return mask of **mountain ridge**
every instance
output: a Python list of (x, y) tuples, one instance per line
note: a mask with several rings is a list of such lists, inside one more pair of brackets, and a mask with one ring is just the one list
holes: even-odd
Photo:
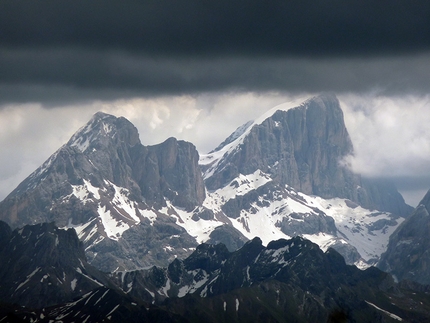
[[(14, 190), (0, 205), (1, 218), (13, 227), (29, 224), (55, 221), (58, 226), (73, 228), (78, 232), (80, 238), (86, 245), (87, 253), (92, 261), (100, 266), (107, 264), (106, 270), (113, 270), (116, 262), (119, 267), (145, 266), (160, 257), (164, 261), (179, 255), (188, 253), (197, 243), (165, 213), (160, 213), (160, 209), (167, 208), (165, 196), (178, 208), (193, 209), (203, 201), (205, 195), (204, 184), (198, 164), (198, 154), (193, 144), (171, 138), (160, 144), (152, 146), (141, 145), (136, 128), (127, 120), (102, 113), (98, 113), (63, 146)], [(180, 240), (182, 247), (173, 253), (165, 250), (161, 245), (170, 240), (168, 232), (181, 234)], [(147, 239), (152, 239), (151, 248), (159, 248), (153, 260), (146, 247), (147, 260), (143, 260), (134, 249), (141, 250), (140, 245), (148, 245)], [(127, 260), (127, 256), (130, 252), (134, 255), (132, 260)], [(103, 259), (96, 257), (108, 257), (112, 264)], [(155, 219), (159, 220), (156, 226), (152, 225)], [(127, 240), (121, 238), (126, 231)], [(117, 247), (111, 243), (118, 240)]]
[[(23, 267), (27, 272), (22, 275), (19, 271), (9, 270), (2, 276), (0, 300), (0, 321), (40, 322), (59, 321), (65, 322), (84, 321), (88, 323), (105, 321), (122, 322), (157, 322), (161, 321), (178, 322), (250, 322), (312, 322), (331, 321), (333, 316), (342, 314), (345, 319), (361, 322), (394, 322), (404, 320), (410, 322), (425, 322), (430, 314), (430, 304), (425, 287), (418, 284), (396, 284), (389, 275), (373, 267), (363, 271), (345, 264), (344, 258), (332, 248), (324, 252), (315, 244), (301, 237), (272, 241), (265, 248), (259, 238), (253, 239), (232, 253), (223, 245), (200, 244), (191, 255), (182, 260), (176, 259), (167, 266), (107, 274), (99, 271), (86, 263), (83, 246), (74, 231), (58, 229), (51, 223), (15, 229), (0, 253), (3, 263), (23, 264), (11, 251), (10, 247), (22, 245), (29, 256)], [(57, 258), (45, 260), (33, 253), (47, 240), (53, 242), (50, 249), (43, 248), (45, 253), (57, 255), (66, 249), (69, 257), (63, 257), (53, 270), (50, 261), (55, 262)], [(29, 285), (48, 287), (41, 289), (27, 289), (27, 297), (14, 298), (13, 293), (8, 293), (2, 288), (12, 282), (18, 291)], [(70, 293), (62, 298), (58, 296), (64, 290), (80, 291), (77, 297)]]
[[(355, 174), (340, 162), (353, 152), (353, 147), (343, 120), (343, 114), (339, 102), (334, 94), (328, 93), (319, 96), (310, 98), (299, 105), (295, 102), (284, 104), (274, 108), (247, 128), (240, 136), (221, 149), (202, 156), (200, 163), (203, 167), (205, 182), (209, 190), (218, 189), (240, 174), (247, 175), (254, 172), (258, 169), (269, 174), (281, 184), (291, 186), (308, 195), (316, 195), (326, 198), (341, 197), (349, 199), (369, 209), (377, 209), (391, 212), (405, 217), (413, 209), (407, 206), (401, 196), (390, 182), (362, 180), (359, 174)], [(385, 195), (379, 193), (388, 187), (392, 194)], [(374, 195), (378, 196), (379, 200), (371, 200)]]
[[(98, 268), (107, 271), (134, 269), (155, 265), (166, 265), (174, 259), (186, 257), (202, 242), (222, 242), (232, 251), (259, 235), (265, 244), (272, 240), (300, 235), (318, 243), (325, 251), (330, 247), (337, 248), (348, 261), (365, 267), (374, 264), (385, 249), (390, 234), (403, 220), (407, 207), (400, 195), (392, 186), (368, 185), (372, 190), (366, 191), (353, 173), (338, 162), (353, 148), (343, 121), (343, 114), (336, 97), (330, 93), (300, 102), (283, 104), (284, 112), (276, 107), (251, 124), (238, 131), (212, 154), (212, 161), (202, 158), (191, 143), (171, 138), (157, 145), (145, 146), (141, 144), (137, 130), (128, 120), (99, 112), (40, 167), (18, 186), (0, 205), (0, 217), (13, 227), (43, 222), (56, 222), (61, 228), (74, 228), (84, 245), (89, 262)], [(383, 208), (393, 207), (393, 213), (375, 209), (366, 197), (377, 196)], [(221, 168), (207, 169), (216, 157)], [(328, 197), (335, 195), (336, 187), (340, 187), (340, 196)], [(325, 198), (303, 192), (322, 194)]]

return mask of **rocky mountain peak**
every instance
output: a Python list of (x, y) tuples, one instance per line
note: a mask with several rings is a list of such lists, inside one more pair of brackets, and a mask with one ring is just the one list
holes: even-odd
[[(64, 230), (55, 229), (52, 224), (26, 227), (15, 231), (4, 249), (0, 245), (0, 260), (9, 266), (0, 267), (0, 321), (9, 322), (81, 321), (90, 322), (232, 322), (315, 322), (336, 322), (340, 321), (367, 322), (427, 322), (429, 315), (428, 287), (410, 283), (396, 285), (390, 276), (373, 267), (363, 271), (353, 266), (347, 266), (341, 256), (331, 248), (325, 254), (312, 242), (299, 237), (293, 239), (273, 241), (265, 248), (258, 239), (254, 239), (235, 252), (228, 252), (224, 245), (213, 246), (205, 244), (197, 247), (195, 252), (185, 260), (175, 259), (167, 268), (153, 267), (145, 269), (107, 274), (97, 270), (75, 255), (83, 252), (80, 245), (64, 243)], [(52, 258), (39, 261), (36, 250), (43, 248), (45, 237), (49, 241), (60, 241), (49, 247), (48, 253), (54, 254)], [(62, 262), (58, 254), (65, 252), (65, 245), (71, 262)], [(77, 237), (70, 236), (68, 240), (77, 241)], [(17, 248), (19, 252), (14, 252), (10, 247)], [(67, 231), (67, 235), (73, 235), (73, 231)]]
[(334, 187), (344, 187), (338, 183), (347, 175), (347, 170), (343, 170), (339, 162), (343, 158), (352, 152), (352, 144), (344, 124), (343, 113), (336, 97), (332, 94), (324, 94), (295, 105), (279, 106), (262, 120), (258, 120), (251, 126), (247, 126), (240, 136), (220, 150), (208, 155), (202, 163), (206, 179), (206, 184), (209, 189), (217, 189), (233, 179), (240, 173), (245, 175), (253, 173), (258, 169), (273, 176), (280, 184), (287, 184), (307, 194), (314, 194), (326, 197), (340, 196)]
[(84, 152), (90, 148), (95, 149), (100, 148), (100, 146), (112, 144), (112, 142), (116, 143), (120, 142), (125, 143), (130, 146), (134, 146), (140, 142), (138, 132), (134, 125), (126, 119), (122, 117), (118, 118), (112, 115), (101, 112), (97, 112), (86, 125), (81, 128), (74, 134), (66, 145), (72, 147), (77, 147), (82, 152)]
[[(0, 205), (0, 218), (14, 228), (26, 225), (53, 221), (62, 228), (75, 228), (85, 245), (90, 262), (108, 270), (119, 268), (133, 268), (147, 266), (149, 261), (157, 263), (161, 260), (163, 264), (169, 259), (184, 253), (188, 255), (198, 243), (176, 223), (182, 221), (179, 214), (172, 208), (177, 207), (188, 212), (200, 207), (205, 197), (205, 187), (198, 162), (199, 156), (195, 146), (191, 143), (171, 138), (160, 144), (152, 146), (145, 146), (140, 143), (137, 129), (126, 119), (99, 112), (94, 115), (90, 121), (73, 135), (71, 139), (17, 187)], [(141, 260), (142, 254), (136, 251), (143, 245), (149, 248), (142, 240), (151, 239), (151, 249), (154, 254), (145, 252), (151, 259)], [(170, 247), (171, 241), (176, 241), (184, 247), (177, 250)], [(170, 235), (180, 235), (180, 239), (171, 240)], [(135, 254), (133, 259), (123, 256), (127, 253)], [(169, 244), (169, 249), (162, 248), (163, 244)]]
[(240, 175), (248, 175), (260, 171), (269, 175), (273, 182), (283, 186), (288, 185), (308, 195), (316, 195), (326, 198), (342, 197), (353, 201), (366, 208), (387, 211), (406, 216), (410, 209), (392, 184), (372, 181), (362, 181), (361, 177), (343, 164), (344, 158), (353, 153), (353, 146), (344, 122), (344, 116), (338, 100), (333, 93), (324, 93), (304, 101), (283, 104), (276, 107), (258, 119), (251, 125), (246, 124), (236, 132), (241, 135), (233, 135), (218, 149), (206, 155), (201, 155), (200, 164), (204, 173), (205, 182), (208, 189), (214, 191), (225, 186)]
[[(239, 129), (222, 144), (219, 149), (201, 159), (194, 144), (171, 138), (157, 145), (145, 146), (140, 143), (136, 129), (128, 120), (103, 113), (98, 113), (38, 169), (18, 186), (0, 205), (0, 218), (15, 228), (30, 224), (54, 221), (61, 228), (74, 228), (85, 245), (86, 254), (90, 263), (105, 271), (133, 269), (154, 265), (165, 265), (169, 260), (189, 255), (200, 242), (224, 243), (231, 252), (257, 236), (262, 239), (246, 245), (252, 255), (273, 238), (288, 238), (298, 235), (306, 235), (324, 246), (338, 247), (352, 264), (358, 261), (374, 261), (385, 249), (385, 241), (399, 223), (388, 214), (358, 208), (358, 204), (383, 211), (379, 206), (395, 207), (405, 202), (391, 203), (397, 191), (381, 191), (379, 185), (370, 190), (361, 182), (360, 177), (341, 165), (338, 161), (353, 150), (343, 120), (343, 114), (335, 95), (325, 94), (305, 101), (280, 105), (257, 120)], [(359, 234), (348, 212), (359, 215), (363, 239), (371, 240), (379, 236), (375, 247), (362, 246), (354, 237)], [(349, 238), (354, 242), (354, 246), (347, 244)], [(340, 198), (329, 202), (327, 198)], [(205, 182), (201, 170), (205, 170)], [(350, 221), (345, 225), (347, 215)]]

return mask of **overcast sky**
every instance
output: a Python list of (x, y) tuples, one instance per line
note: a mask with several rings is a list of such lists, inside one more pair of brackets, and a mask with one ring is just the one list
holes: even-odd
[(350, 160), (355, 170), (367, 176), (392, 178), (408, 202), (414, 207), (430, 187), (430, 2), (402, 0), (248, 1), (162, 0), (128, 1), (91, 0), (34, 1), (2, 0), (0, 7), (0, 200), (56, 150), (96, 112), (101, 110), (119, 116), (125, 116), (138, 127), (143, 145), (156, 144), (171, 136), (190, 141), (203, 153), (213, 149), (241, 124), (257, 117), (274, 106), (298, 96), (311, 96), (324, 91), (334, 91), (342, 103), (346, 123), (357, 154)]

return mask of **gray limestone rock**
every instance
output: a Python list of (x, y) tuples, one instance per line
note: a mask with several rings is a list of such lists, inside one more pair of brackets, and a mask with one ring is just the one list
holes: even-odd
[(0, 205), (0, 218), (13, 227), (18, 227), (26, 224), (56, 221), (58, 226), (65, 226), (71, 218), (73, 223), (80, 223), (84, 220), (90, 220), (94, 213), (94, 205), (73, 206), (69, 207), (62, 205), (60, 210), (56, 206), (63, 202), (64, 197), (72, 194), (72, 185), (82, 185), (86, 180), (98, 190), (105, 190), (105, 196), (114, 193), (112, 184), (127, 189), (130, 193), (130, 198), (146, 207), (165, 207), (165, 198), (169, 199), (173, 204), (191, 210), (202, 203), (205, 197), (205, 188), (198, 162), (199, 156), (194, 146), (190, 143), (171, 138), (158, 145), (152, 146), (144, 146), (139, 142), (137, 129), (128, 120), (97, 112), (86, 126), (80, 129), (72, 138), (14, 190)]
[[(195, 147), (190, 143), (170, 138), (160, 144), (152, 146), (144, 146), (140, 142), (137, 130), (128, 120), (97, 112), (94, 117), (40, 167), (19, 185), (0, 205), (0, 218), (14, 228), (37, 223), (54, 222), (60, 227), (76, 227), (80, 238), (85, 244), (89, 260), (103, 270), (134, 269), (150, 264), (165, 265), (175, 257), (188, 255), (198, 243), (171, 218), (157, 212), (169, 202), (175, 206), (190, 211), (200, 206), (205, 198), (205, 188), (200, 168), (198, 164), (199, 155)], [(124, 210), (130, 207), (151, 213), (158, 218), (154, 227), (147, 219), (137, 214), (129, 214)], [(138, 226), (122, 237), (118, 233), (114, 236), (120, 223), (124, 228)], [(110, 233), (106, 231), (110, 217), (117, 221)], [(153, 251), (148, 246), (143, 254), (138, 254), (139, 245), (153, 245)], [(177, 250), (166, 252), (175, 242)], [(171, 239), (171, 235), (180, 235), (179, 239)], [(144, 257), (148, 252), (152, 252), (145, 260)], [(139, 216), (139, 225), (135, 222)]]
[[(343, 113), (338, 100), (334, 94), (323, 94), (305, 101), (301, 106), (284, 111), (279, 110), (260, 124), (254, 125), (238, 147), (232, 152), (224, 156), (211, 175), (206, 178), (205, 182), (209, 190), (215, 190), (227, 184), (240, 174), (248, 175), (254, 172), (258, 169), (270, 175), (273, 180), (280, 184), (292, 186), (297, 190), (309, 195), (317, 195), (325, 198), (342, 197), (357, 203), (366, 208), (392, 212), (398, 215), (407, 216), (413, 209), (407, 205), (392, 183), (385, 181), (374, 181), (362, 179), (360, 175), (352, 172), (344, 163), (345, 158), (353, 153), (353, 146), (344, 123)], [(203, 171), (207, 171), (212, 164), (202, 166)]]

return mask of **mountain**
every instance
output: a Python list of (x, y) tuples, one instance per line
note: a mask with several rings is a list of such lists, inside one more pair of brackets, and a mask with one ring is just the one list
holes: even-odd
[[(430, 303), (425, 286), (396, 284), (390, 276), (374, 267), (362, 270), (346, 265), (344, 260), (333, 248), (324, 253), (316, 244), (300, 237), (271, 241), (266, 248), (258, 237), (250, 241), (237, 251), (231, 252), (222, 244), (214, 245), (202, 244), (188, 257), (183, 260), (176, 259), (166, 267), (155, 267), (128, 272), (104, 273), (88, 265), (85, 260), (83, 247), (74, 231), (55, 228), (51, 223), (26, 227), (12, 231), (7, 240), (9, 248), (16, 245), (25, 250), (26, 262), (30, 267), (27, 272), (35, 268), (39, 269), (25, 276), (18, 271), (9, 270), (2, 278), (2, 285), (6, 280), (18, 286), (17, 290), (26, 289), (25, 297), (16, 297), (11, 293), (2, 293), (0, 300), (0, 321), (20, 322), (180, 322), (336, 322), (340, 320), (358, 322), (426, 322), (430, 316)], [(39, 258), (40, 246), (46, 240), (54, 242), (46, 253), (54, 256), (52, 260)], [(2, 263), (15, 263), (17, 251), (2, 255)], [(69, 291), (71, 286), (80, 294), (75, 298), (69, 293), (65, 298), (61, 291)], [(63, 275), (51, 275), (55, 272), (66, 271)], [(52, 305), (57, 296), (59, 301)], [(43, 302), (52, 304), (45, 306)]]
[(351, 171), (343, 162), (353, 151), (353, 147), (344, 123), (343, 114), (337, 99), (333, 94), (324, 94), (301, 102), (286, 103), (276, 107), (252, 123), (248, 123), (241, 127), (213, 152), (201, 156), (200, 161), (208, 191), (204, 206), (235, 220), (232, 225), (250, 239), (257, 235), (266, 243), (275, 238), (285, 238), (301, 235), (317, 243), (326, 250), (329, 245), (335, 248), (351, 263), (361, 263), (374, 264), (388, 244), (388, 237), (412, 210), (390, 182), (367, 179)]
[(368, 209), (375, 209), (405, 216), (411, 211), (393, 185), (363, 179), (342, 164), (345, 158), (353, 153), (353, 147), (344, 123), (343, 114), (338, 101), (334, 94), (323, 94), (300, 103), (295, 102), (280, 105), (252, 124), (247, 124), (239, 130), (241, 134), (226, 141), (225, 144), (203, 158), (200, 163), (205, 169), (205, 182), (209, 190), (215, 190), (223, 187), (239, 175), (249, 175), (258, 170), (270, 175), (273, 180), (282, 185), (288, 185), (307, 195), (316, 195), (326, 199), (337, 197), (349, 199)]
[[(60, 227), (74, 228), (85, 245), (87, 254), (93, 264), (105, 270), (142, 267), (156, 263), (165, 263), (176, 256), (189, 254), (188, 249), (195, 247), (196, 241), (178, 226), (169, 214), (174, 213), (170, 205), (186, 210), (192, 210), (205, 199), (205, 188), (198, 163), (199, 155), (192, 144), (171, 138), (161, 144), (153, 146), (144, 146), (140, 143), (137, 130), (128, 120), (97, 112), (88, 124), (75, 133), (72, 138), (14, 190), (0, 205), (1, 218), (14, 228), (28, 224), (48, 222), (54, 221)], [(166, 245), (180, 246), (174, 253), (166, 249)]]
[(49, 322), (49, 315), (56, 322), (101, 322), (107, 320), (118, 322), (158, 322), (158, 318), (165, 319), (171, 322), (184, 322), (180, 319), (175, 320), (176, 315), (157, 308), (147, 310), (148, 304), (144, 303), (137, 299), (132, 299), (117, 286), (107, 275), (88, 264), (82, 243), (73, 229), (64, 230), (58, 228), (52, 223), (46, 223), (26, 226), (12, 231), (5, 222), (0, 221), (0, 231), (2, 242), (0, 246), (0, 310), (0, 322)]
[(397, 229), (391, 236), (389, 242), (387, 250), (382, 256), (380, 261), (378, 267), (394, 275), (399, 280), (410, 280), (425, 284), (430, 284), (430, 239), (429, 235), (430, 229), (430, 191), (428, 191), (415, 210)]
[(354, 263), (363, 267), (375, 264), (386, 249), (389, 237), (411, 209), (391, 183), (366, 180), (346, 167), (343, 160), (354, 151), (343, 121), (343, 114), (336, 96), (325, 93), (302, 102), (278, 106), (257, 120), (246, 124), (233, 133), (214, 151), (207, 155), (200, 155), (191, 143), (171, 138), (158, 145), (145, 146), (140, 142), (137, 130), (128, 120), (99, 112), (65, 144), (0, 203), (0, 218), (14, 228), (36, 223), (53, 222), (61, 228), (74, 228), (83, 244), (90, 264), (106, 272), (140, 269), (155, 265), (166, 266), (176, 258), (186, 258), (202, 242), (225, 244), (229, 251), (236, 250), (255, 237), (259, 236), (265, 245), (275, 239), (302, 236), (320, 245), (325, 250), (332, 246), (343, 255), (349, 264)]

